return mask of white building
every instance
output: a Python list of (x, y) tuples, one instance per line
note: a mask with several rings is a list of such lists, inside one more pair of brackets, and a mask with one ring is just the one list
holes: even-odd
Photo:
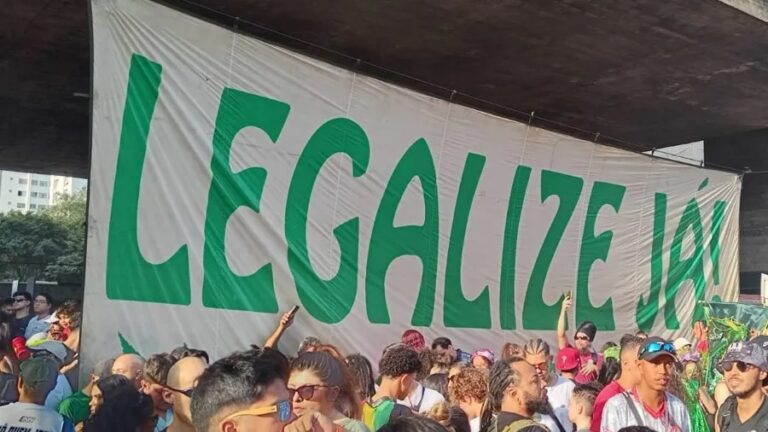
[(0, 171), (0, 214), (13, 210), (25, 212), (42, 210), (56, 203), (56, 197), (60, 194), (71, 194), (87, 187), (87, 181), (83, 179), (8, 171)]

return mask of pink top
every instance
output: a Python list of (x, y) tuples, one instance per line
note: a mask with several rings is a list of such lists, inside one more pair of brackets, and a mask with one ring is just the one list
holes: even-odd
[[(599, 372), (603, 362), (603, 358), (601, 354), (598, 354), (593, 351), (592, 352), (584, 353), (579, 352), (579, 355), (577, 369), (577, 373), (574, 380), (577, 384), (587, 384), (593, 382), (598, 378)], [(591, 360), (597, 365), (597, 369), (594, 373), (584, 374), (581, 372), (581, 368), (587, 364)], [(572, 344), (568, 344), (567, 347), (573, 348)]]
[(613, 381), (602, 389), (595, 400), (594, 405), (592, 419), (591, 432), (600, 432), (604, 407), (608, 400), (624, 391), (617, 381)]

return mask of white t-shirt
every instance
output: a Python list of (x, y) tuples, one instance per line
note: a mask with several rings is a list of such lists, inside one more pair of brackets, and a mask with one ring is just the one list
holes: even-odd
[(71, 423), (66, 421), (63, 416), (55, 411), (39, 405), (28, 403), (19, 402), (0, 407), (0, 430), (9, 431), (13, 430), (18, 431), (53, 432), (66, 432), (75, 431)]
[(643, 423), (639, 425), (633, 412), (624, 395), (627, 393), (621, 393), (609, 399), (604, 408), (600, 430), (604, 432), (616, 432), (622, 428), (630, 426), (645, 426), (654, 430), (669, 432), (691, 432), (689, 413), (683, 402), (673, 395), (666, 393), (665, 412), (660, 418), (655, 418), (646, 411), (642, 403), (632, 393), (628, 393)]
[(405, 400), (399, 400), (398, 403), (410, 408), (419, 413), (426, 413), (434, 406), (439, 403), (444, 401), (445, 399), (440, 393), (431, 389), (424, 387), (419, 383), (417, 382), (413, 390)]
[[(575, 386), (574, 382), (557, 374), (557, 379), (553, 385), (546, 387), (548, 400), (553, 409), (554, 414), (560, 422), (566, 432), (573, 431), (573, 426), (568, 415), (568, 409), (573, 390)], [(561, 429), (557, 428), (557, 423), (549, 416), (542, 416), (540, 422), (547, 426), (553, 432), (557, 432)]]
[(469, 421), (471, 432), (478, 432), (480, 431), (481, 421), (481, 417), (477, 417), (470, 420)]
[(60, 403), (72, 394), (72, 389), (66, 377), (62, 374), (58, 374), (56, 385), (46, 398), (45, 403), (45, 407), (53, 410), (57, 410)]

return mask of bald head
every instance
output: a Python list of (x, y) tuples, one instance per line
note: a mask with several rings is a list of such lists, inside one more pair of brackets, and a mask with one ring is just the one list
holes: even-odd
[(123, 354), (116, 358), (112, 366), (112, 373), (122, 375), (134, 382), (137, 388), (139, 388), (145, 361), (141, 356), (134, 354)]
[(187, 357), (179, 360), (173, 365), (169, 371), (167, 379), (167, 391), (165, 394), (166, 400), (173, 406), (174, 416), (174, 421), (178, 421), (191, 427), (192, 425), (190, 404), (192, 399), (183, 393), (195, 387), (197, 380), (204, 372), (207, 365), (203, 358), (193, 357)]

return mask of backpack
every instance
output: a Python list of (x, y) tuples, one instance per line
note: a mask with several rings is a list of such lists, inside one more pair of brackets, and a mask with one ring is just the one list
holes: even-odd
[[(727, 432), (736, 407), (736, 396), (730, 396), (724, 401), (717, 414), (716, 421), (721, 432)], [(759, 431), (768, 431), (768, 416), (765, 416), (759, 421), (757, 429)]]
[(537, 426), (543, 431), (548, 430), (545, 426), (531, 419), (523, 419), (517, 420), (510, 424), (506, 426), (503, 430), (499, 430), (498, 425), (498, 421), (496, 417), (493, 417), (489, 426), (486, 431), (489, 432), (518, 432), (526, 427)]
[(533, 427), (537, 426), (543, 431), (548, 429), (545, 426), (531, 419), (522, 419), (514, 422), (504, 428), (502, 432), (518, 432), (523, 429), (529, 427)]

